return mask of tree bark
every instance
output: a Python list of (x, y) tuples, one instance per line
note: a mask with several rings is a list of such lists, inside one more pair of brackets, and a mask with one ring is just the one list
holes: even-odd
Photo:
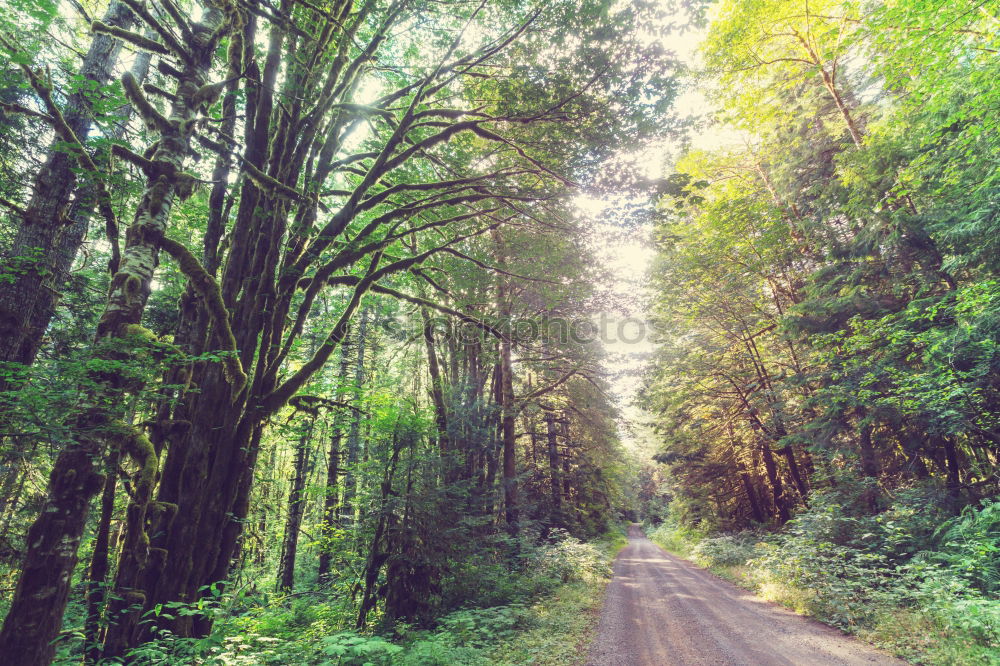
[[(355, 472), (360, 452), (360, 432), (361, 414), (357, 410), (352, 416), (348, 435), (344, 482), (343, 500), (339, 517), (342, 527), (355, 520), (355, 511), (354, 502), (357, 491), (357, 481)], [(354, 378), (355, 384), (354, 394), (356, 403), (360, 403), (365, 374), (365, 354), (368, 318), (368, 309), (361, 312), (357, 336), (355, 370)]]
[[(146, 437), (115, 421), (114, 415), (128, 381), (120, 372), (110, 372), (88, 393), (92, 408), (79, 415), (75, 423), (76, 438), (58, 456), (51, 472), (46, 505), (30, 529), (24, 565), (0, 638), (0, 653), (15, 656), (13, 664), (28, 666), (47, 664), (53, 656), (53, 641), (59, 629), (77, 559), (77, 551), (92, 497), (103, 487), (103, 478), (96, 468), (109, 439), (124, 444), (140, 466), (135, 500), (130, 507), (129, 521), (143, 527), (156, 474), (156, 455)], [(188, 154), (200, 105), (191, 101), (197, 91), (207, 80), (217, 42), (225, 33), (226, 17), (221, 8), (212, 3), (204, 7), (200, 28), (189, 45), (189, 58), (179, 75), (176, 99), (167, 118), (148, 118), (151, 107), (139, 109), (147, 122), (155, 123), (161, 134), (151, 157), (160, 173), (150, 175), (127, 237), (118, 272), (112, 280), (106, 307), (97, 327), (94, 349), (97, 356), (116, 360), (146, 334), (139, 324), (150, 290), (159, 250), (180, 181), (180, 174)], [(142, 563), (149, 557), (148, 540), (135, 536), (123, 554)], [(116, 595), (125, 605), (135, 605), (139, 593)]]
[(557, 445), (557, 435), (555, 417), (552, 413), (546, 413), (545, 418), (547, 429), (547, 441), (551, 491), (551, 508), (550, 521), (551, 525), (556, 527), (563, 526), (562, 507), (562, 485), (560, 475), (560, 463)]
[(289, 492), (287, 516), (282, 545), (277, 588), (279, 592), (291, 590), (294, 586), (295, 564), (299, 531), (301, 527), (304, 505), (304, 491), (311, 444), (312, 432), (315, 425), (315, 415), (310, 420), (306, 431), (300, 439), (296, 451), (293, 482)]
[[(59, 298), (59, 292), (82, 241), (87, 219), (67, 215), (76, 181), (74, 157), (58, 146), (64, 142), (60, 137), (48, 151), (43, 166), (34, 178), (31, 197), (7, 258), (8, 264), (18, 268), (12, 281), (0, 281), (0, 363), (11, 362), (26, 365), (32, 365)], [(104, 87), (110, 80), (122, 46), (121, 41), (105, 33), (96, 33), (79, 69), (79, 76)], [(68, 97), (63, 116), (68, 126), (82, 143), (92, 127), (91, 102), (85, 94), (76, 91)], [(123, 3), (113, 0), (102, 18), (102, 23), (128, 30), (136, 19), (133, 14)]]

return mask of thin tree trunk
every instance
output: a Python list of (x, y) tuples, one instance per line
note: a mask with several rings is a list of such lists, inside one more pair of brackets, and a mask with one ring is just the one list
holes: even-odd
[(428, 359), (428, 363), (431, 380), (431, 395), (434, 406), (437, 431), (438, 446), (446, 467), (445, 477), (448, 482), (452, 477), (452, 461), (448, 458), (450, 450), (448, 428), (448, 420), (444, 395), (443, 381), (435, 345), (433, 322), (426, 308), (421, 308), (421, 314), (423, 325), (423, 337)]
[(547, 429), (547, 441), (551, 491), (551, 511), (550, 522), (552, 526), (563, 526), (562, 509), (562, 487), (560, 475), (560, 463), (557, 445), (557, 434), (554, 414), (546, 413), (545, 418)]
[[(510, 335), (511, 316), (512, 312), (510, 290), (507, 277), (498, 275), (496, 300), (498, 312), (506, 332), (500, 340), (500, 397), (502, 444), (502, 480), (504, 496), (505, 518), (509, 534), (515, 537), (519, 531), (519, 516), (516, 448), (515, 413), (515, 400), (513, 384), (512, 353)], [(492, 235), (496, 248), (497, 263), (501, 266), (505, 265), (505, 244), (499, 231), (493, 229)]]
[(761, 443), (761, 453), (768, 479), (771, 486), (773, 501), (780, 524), (784, 524), (789, 520), (790, 515), (786, 500), (783, 491), (783, 485), (770, 447), (766, 441)]
[(491, 417), (490, 435), (485, 452), (486, 460), (486, 466), (484, 482), (484, 510), (487, 515), (494, 515), (496, 508), (496, 491), (495, 487), (499, 463), (498, 455), (503, 435), (501, 414), (502, 410), (502, 373), (501, 364), (497, 363), (493, 373), (493, 402), (495, 409)]
[(570, 469), (572, 449), (569, 428), (569, 419), (564, 417), (562, 424), (562, 433), (564, 440), (566, 450), (565, 454), (561, 457), (562, 467), (562, 487), (564, 503), (570, 505), (571, 482), (570, 475)]
[(954, 440), (950, 437), (941, 437), (940, 442), (943, 446), (945, 454), (947, 478), (946, 486), (948, 493), (954, 500), (960, 499), (961, 493), (961, 489), (960, 468), (957, 449)]
[(501, 342), (501, 392), (502, 474), (504, 497), (505, 517), (509, 533), (516, 536), (519, 531), (519, 515), (516, 458), (516, 441), (511, 351), (510, 340), (505, 337)]
[[(870, 511), (874, 512), (877, 508), (878, 493), (874, 485), (879, 477), (879, 465), (875, 449), (872, 442), (872, 428), (870, 424), (862, 423), (859, 433), (859, 445), (862, 474), (869, 479), (871, 486), (865, 488), (862, 499)], [(863, 409), (859, 417), (864, 418), (865, 413)]]
[(859, 444), (860, 458), (862, 473), (867, 477), (874, 478), (878, 478), (879, 474), (879, 465), (876, 451), (872, 441), (872, 426), (864, 423), (859, 430)]
[(742, 471), (740, 476), (751, 510), (754, 520), (758, 523), (764, 523), (766, 519), (757, 498), (756, 493), (748, 473)]
[[(329, 538), (336, 527), (339, 502), (339, 478), (340, 470), (342, 433), (339, 416), (335, 414), (331, 425), (332, 429), (327, 465), (327, 474), (324, 501), (324, 510), (321, 529), (324, 539)], [(327, 579), (331, 573), (332, 555), (332, 548), (328, 543), (324, 542), (320, 550), (318, 568), (318, 576), (321, 581)], [(343, 397), (349, 366), (349, 358), (342, 346), (341, 351), (341, 361), (336, 396), (338, 400)]]
[(383, 543), (389, 514), (388, 501), (401, 449), (398, 431), (393, 434), (392, 445), (392, 453), (385, 470), (380, 490), (380, 507), (365, 569), (362, 600), (359, 606), (356, 628), (361, 630), (365, 626), (368, 614), (374, 606), (376, 601), (374, 591), (380, 570), (388, 559), (389, 554)]
[(297, 552), (298, 537), (301, 527), (304, 505), (304, 494), (312, 434), (315, 423), (315, 415), (310, 420), (306, 431), (300, 439), (296, 451), (293, 482), (289, 492), (287, 517), (284, 532), (279, 568), (277, 591), (290, 590), (294, 587), (295, 561)]
[(808, 487), (797, 463), (792, 445), (786, 445), (780, 450), (788, 465), (790, 474), (804, 504), (808, 505)]
[(862, 146), (863, 139), (862, 134), (840, 92), (837, 88), (832, 74), (829, 73), (824, 66), (820, 65), (819, 72), (824, 85), (827, 89), (835, 103), (844, 120), (854, 144), (859, 148)]
[(84, 664), (96, 664), (102, 656), (100, 621), (106, 597), (105, 590), (109, 568), (110, 538), (110, 526), (114, 508), (118, 465), (120, 460), (120, 451), (116, 449), (109, 454), (106, 466), (106, 478), (101, 500), (101, 514), (95, 537), (86, 597), (86, 613), (84, 629)]
[[(341, 525), (345, 526), (354, 520), (355, 514), (354, 500), (357, 492), (357, 481), (355, 475), (355, 468), (358, 461), (360, 450), (360, 423), (361, 415), (359, 411), (353, 414), (348, 435), (346, 463), (345, 468), (343, 501), (341, 505), (340, 516)], [(356, 349), (355, 376), (355, 392), (356, 402), (360, 402), (365, 372), (365, 349), (366, 345), (368, 310), (364, 309), (360, 316)]]

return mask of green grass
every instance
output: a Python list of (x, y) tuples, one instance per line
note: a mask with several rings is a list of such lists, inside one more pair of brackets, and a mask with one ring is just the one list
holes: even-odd
[[(488, 652), (487, 658), (491, 664), (533, 664), (548, 666), (583, 664), (594, 636), (610, 575), (601, 575), (562, 585), (549, 596), (543, 598), (530, 607), (534, 620), (533, 626), (504, 641)], [(623, 530), (614, 530), (595, 543), (610, 565), (618, 553), (628, 544)]]

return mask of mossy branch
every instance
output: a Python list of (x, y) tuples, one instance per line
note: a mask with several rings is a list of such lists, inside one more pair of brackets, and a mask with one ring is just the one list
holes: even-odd
[(370, 291), (394, 297), (394, 298), (450, 315), (464, 322), (472, 325), (486, 332), (500, 340), (511, 339), (505, 333), (481, 320), (462, 312), (438, 303), (417, 296), (413, 296), (392, 288), (373, 283)]
[(147, 99), (140, 89), (138, 84), (131, 72), (125, 72), (121, 79), (126, 96), (143, 119), (149, 129), (158, 131), (162, 134), (168, 134), (173, 128), (169, 120), (160, 113)]
[(112, 154), (133, 164), (143, 171), (143, 173), (148, 175), (155, 172), (156, 168), (156, 162), (134, 152), (125, 146), (118, 144), (113, 144), (111, 150)]
[(19, 215), (23, 216), (27, 215), (27, 211), (21, 206), (15, 203), (4, 198), (0, 197), (0, 206), (3, 206), (13, 211)]
[(515, 151), (519, 155), (541, 171), (551, 176), (564, 185), (571, 187), (579, 187), (579, 184), (567, 178), (556, 173), (537, 160), (529, 156), (520, 146), (500, 135), (485, 129), (477, 124), (473, 124), (470, 128), (473, 133), (482, 138), (487, 140), (505, 144)]
[(93, 31), (110, 35), (120, 40), (128, 43), (140, 49), (161, 55), (169, 56), (174, 54), (165, 46), (156, 41), (122, 28), (108, 25), (100, 21), (94, 21), (91, 26)]
[(300, 192), (284, 184), (261, 171), (250, 162), (246, 160), (242, 160), (244, 169), (251, 180), (263, 191), (285, 197), (300, 202), (307, 202), (310, 200)]
[(272, 414), (285, 405), (306, 382), (320, 369), (346, 337), (349, 323), (363, 296), (369, 290), (378, 274), (378, 267), (384, 254), (379, 250), (372, 258), (364, 276), (358, 279), (351, 296), (343, 312), (324, 342), (308, 361), (302, 364), (299, 369), (262, 399), (261, 408), (264, 413)]
[(194, 255), (184, 245), (163, 236), (159, 242), (160, 247), (174, 258), (181, 270), (204, 300), (209, 314), (221, 340), (224, 351), (229, 352), (224, 356), (223, 363), (224, 373), (233, 390), (234, 399), (246, 385), (247, 378), (238, 355), (236, 340), (229, 322), (229, 314), (225, 306), (219, 286), (213, 276), (207, 272)]
[(183, 73), (172, 66), (167, 62), (162, 60), (157, 63), (157, 70), (165, 75), (179, 80), (184, 77)]
[(162, 41), (163, 45), (172, 53), (185, 62), (189, 62), (191, 57), (187, 49), (180, 43), (176, 39), (170, 30), (166, 29), (144, 6), (134, 0), (120, 0), (148, 25), (151, 29), (157, 33)]
[(207, 149), (212, 151), (220, 155), (228, 155), (233, 151), (222, 144), (199, 134), (199, 135), (194, 136), (200, 144)]
[(178, 100), (177, 96), (152, 83), (145, 83), (143, 86), (143, 91), (148, 94), (152, 94), (157, 95), (175, 104)]
[(53, 118), (47, 114), (37, 111), (16, 103), (6, 102), (0, 102), (0, 110), (4, 113), (15, 113), (38, 118), (43, 120), (49, 123), (53, 123)]
[(200, 107), (209, 108), (219, 99), (226, 88), (232, 84), (237, 82), (246, 75), (244, 71), (219, 82), (205, 84), (196, 91), (189, 102), (189, 106), (196, 109)]
[(159, 4), (170, 16), (181, 33), (183, 39), (189, 44), (194, 43), (194, 36), (187, 18), (183, 16), (179, 8), (170, 0), (161, 0)]

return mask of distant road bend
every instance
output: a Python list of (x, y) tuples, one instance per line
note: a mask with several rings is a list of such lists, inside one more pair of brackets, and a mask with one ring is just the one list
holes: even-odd
[(770, 666), (820, 666), (872, 664), (905, 666), (905, 662), (886, 655), (853, 639), (830, 627), (805, 618), (765, 601), (682, 560), (668, 554), (648, 540), (636, 525), (629, 527), (629, 544), (616, 559), (597, 633), (588, 661), (588, 666), (692, 666), (709, 665)]

